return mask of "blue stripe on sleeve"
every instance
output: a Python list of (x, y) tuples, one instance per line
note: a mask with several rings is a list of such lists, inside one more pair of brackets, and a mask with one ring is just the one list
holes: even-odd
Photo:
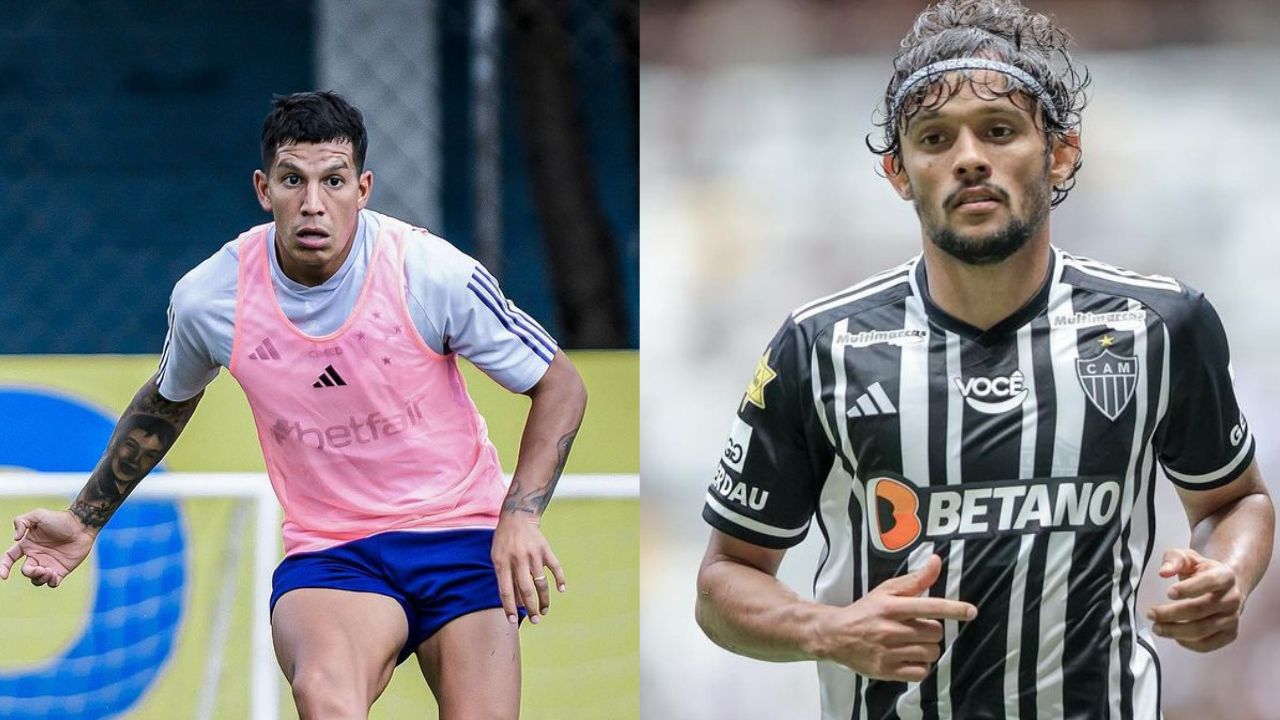
[(472, 280), (485, 291), (488, 297), (495, 303), (497, 311), (501, 313), (532, 339), (539, 343), (549, 352), (554, 355), (556, 348), (554, 343), (536, 323), (524, 323), (519, 317), (512, 313), (513, 304), (503, 296), (496, 286), (486, 282), (484, 277), (477, 271), (473, 276)]
[(473, 279), (481, 283), (507, 310), (509, 315), (515, 322), (538, 338), (553, 353), (556, 344), (541, 326), (516, 306), (501, 293), (496, 280), (491, 277), (482, 267), (478, 266), (473, 274)]
[(474, 282), (468, 284), (468, 287), (477, 297), (497, 318), (503, 326), (538, 356), (548, 363), (552, 362), (551, 354), (537, 342), (530, 338), (523, 332), (514, 327), (512, 322)]
[(496, 279), (481, 266), (477, 266), (474, 276), (503, 298), (509, 311), (513, 313), (517, 320), (523, 318), (522, 326), (526, 327), (540, 336), (546, 343), (548, 347), (555, 347), (556, 343), (545, 329), (511, 301), (503, 296)]

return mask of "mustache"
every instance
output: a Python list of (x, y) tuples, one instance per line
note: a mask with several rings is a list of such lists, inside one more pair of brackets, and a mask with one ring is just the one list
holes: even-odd
[(952, 193), (948, 195), (945, 201), (945, 207), (950, 208), (958, 207), (960, 194), (971, 190), (980, 189), (986, 190), (997, 196), (999, 200), (1007, 204), (1009, 203), (1009, 194), (1004, 189), (992, 184), (984, 183), (976, 185), (972, 185), (959, 188)]

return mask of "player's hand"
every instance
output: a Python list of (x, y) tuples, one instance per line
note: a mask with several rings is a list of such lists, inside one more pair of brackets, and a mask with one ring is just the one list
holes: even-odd
[(1177, 576), (1179, 581), (1170, 587), (1167, 594), (1171, 601), (1151, 608), (1147, 614), (1157, 635), (1173, 639), (1185, 648), (1200, 652), (1206, 652), (1223, 647), (1236, 639), (1244, 603), (1244, 596), (1234, 570), (1228, 565), (1188, 549), (1170, 549), (1164, 553), (1159, 575), (1166, 578)]
[(976, 617), (977, 609), (973, 604), (943, 598), (919, 597), (937, 581), (942, 561), (936, 555), (930, 557), (924, 567), (914, 572), (885, 581), (861, 599), (848, 606), (835, 608), (823, 615), (816, 630), (815, 655), (838, 662), (867, 677), (886, 680), (918, 682), (924, 679), (940, 656), (943, 631), (941, 620), (967, 621)]
[(494, 534), (492, 552), (503, 608), (510, 622), (517, 623), (517, 606), (523, 606), (532, 623), (537, 624), (542, 616), (550, 611), (550, 583), (545, 569), (550, 571), (561, 594), (567, 590), (563, 571), (549, 544), (541, 532), (537, 516), (522, 512), (503, 512)]
[(14, 518), (14, 543), (0, 558), (0, 580), (7, 580), (13, 565), (25, 556), (27, 559), (20, 572), (30, 579), (33, 585), (55, 587), (88, 556), (97, 534), (94, 530), (87, 528), (72, 512), (37, 509)]

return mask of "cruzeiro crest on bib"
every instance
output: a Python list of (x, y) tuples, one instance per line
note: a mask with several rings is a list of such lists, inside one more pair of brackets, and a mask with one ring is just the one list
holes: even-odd
[(1121, 356), (1105, 348), (1101, 353), (1092, 358), (1076, 360), (1078, 378), (1085, 393), (1094, 406), (1110, 420), (1115, 421), (1129, 404), (1137, 385), (1139, 373), (1137, 356)]

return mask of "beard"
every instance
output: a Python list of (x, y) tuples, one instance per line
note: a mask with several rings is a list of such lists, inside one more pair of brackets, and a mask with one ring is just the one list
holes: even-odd
[[(917, 203), (917, 213), (930, 240), (937, 248), (963, 263), (977, 266), (997, 264), (1005, 260), (1023, 248), (1034, 235), (1039, 232), (1048, 218), (1049, 210), (1048, 200), (1049, 190), (1046, 182), (1045, 187), (1025, 186), (1022, 190), (1030, 205), (1023, 215), (1014, 214), (1004, 226), (989, 234), (977, 236), (962, 236), (943, 221), (935, 222), (923, 212)], [(998, 194), (1009, 204), (1009, 194), (998, 189)]]
[(1034, 226), (1023, 218), (1013, 217), (1006, 225), (993, 233), (978, 237), (962, 237), (949, 227), (941, 227), (930, 229), (929, 236), (932, 243), (939, 249), (958, 260), (969, 265), (990, 265), (999, 263), (1010, 257), (1024, 246), (1039, 228), (1039, 222)]

